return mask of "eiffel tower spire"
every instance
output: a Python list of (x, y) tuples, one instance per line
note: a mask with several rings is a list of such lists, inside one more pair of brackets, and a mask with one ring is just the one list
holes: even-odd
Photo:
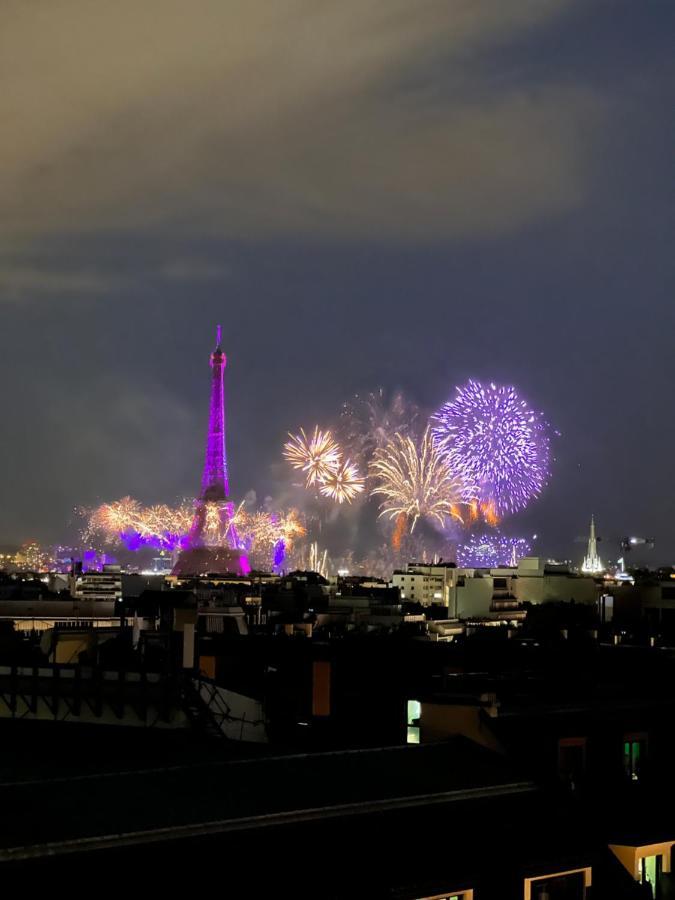
[(229, 483), (226, 450), (226, 430), (224, 372), (227, 362), (227, 358), (221, 347), (221, 326), (218, 324), (216, 347), (209, 358), (212, 371), (210, 408), (205, 460), (202, 478), (200, 499), (206, 501), (219, 501), (227, 499), (229, 495)]

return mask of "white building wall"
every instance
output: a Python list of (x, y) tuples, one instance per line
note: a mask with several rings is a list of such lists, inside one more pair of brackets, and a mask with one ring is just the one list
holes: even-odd
[(449, 591), (449, 581), (445, 569), (433, 567), (418, 567), (408, 566), (406, 573), (393, 573), (392, 584), (400, 590), (402, 600), (420, 603), (425, 606), (435, 604), (448, 605)]

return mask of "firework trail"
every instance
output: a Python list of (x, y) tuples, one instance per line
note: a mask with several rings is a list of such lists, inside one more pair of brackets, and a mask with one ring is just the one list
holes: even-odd
[(309, 570), (316, 572), (324, 578), (328, 578), (328, 552), (325, 548), (322, 553), (316, 541), (310, 545), (309, 564)]
[(310, 438), (302, 428), (297, 436), (289, 433), (290, 440), (284, 445), (284, 457), (293, 467), (306, 473), (306, 484), (308, 488), (321, 483), (339, 466), (342, 455), (339, 446), (330, 431), (322, 431), (317, 426)]
[(550, 445), (548, 428), (541, 414), (531, 410), (513, 387), (490, 385), (471, 380), (465, 385), (456, 389), (455, 397), (438, 410), (432, 418), (434, 439), (446, 458), (450, 467), (468, 482), (477, 485), (483, 517), (492, 525), (504, 516), (523, 508), (542, 491), (549, 478)]
[(449, 517), (464, 521), (460, 512), (471, 502), (473, 492), (470, 487), (456, 476), (445, 454), (433, 440), (428, 427), (418, 443), (410, 437), (397, 434), (383, 447), (376, 450), (370, 468), (370, 474), (377, 484), (370, 495), (383, 497), (380, 506), (380, 516), (388, 516), (391, 520), (404, 514), (412, 532), (419, 518), (426, 518), (442, 527)]
[(407, 526), (407, 515), (404, 513), (400, 513), (396, 518), (396, 522), (391, 540), (392, 549), (398, 552), (401, 549), (403, 538), (405, 534)]

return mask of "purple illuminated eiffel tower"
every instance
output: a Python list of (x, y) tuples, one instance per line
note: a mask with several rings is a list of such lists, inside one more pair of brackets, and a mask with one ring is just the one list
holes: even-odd
[(210, 365), (212, 370), (211, 393), (207, 442), (200, 497), (200, 501), (225, 501), (229, 495), (229, 484), (225, 441), (226, 431), (224, 381), (224, 372), (227, 362), (227, 358), (221, 347), (221, 325), (217, 329), (217, 345), (210, 357)]
[(188, 538), (188, 546), (180, 553), (173, 570), (173, 574), (187, 576), (233, 573), (241, 575), (251, 571), (245, 552), (238, 547), (238, 538), (232, 520), (234, 513), (234, 505), (229, 499), (229, 482), (226, 451), (226, 431), (224, 373), (226, 365), (226, 356), (221, 346), (221, 326), (217, 327), (217, 346), (210, 356), (211, 376), (211, 392), (206, 450), (200, 495), (196, 502), (195, 514)]

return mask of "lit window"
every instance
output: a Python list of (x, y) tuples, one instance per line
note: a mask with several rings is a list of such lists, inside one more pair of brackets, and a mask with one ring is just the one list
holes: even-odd
[(647, 736), (643, 734), (625, 735), (623, 746), (624, 770), (627, 777), (632, 781), (638, 781), (641, 775), (646, 754), (647, 744)]
[(407, 744), (420, 744), (420, 731), (419, 727), (413, 726), (407, 726), (407, 730), (406, 739)]
[(661, 879), (662, 865), (662, 856), (653, 855), (652, 856), (642, 857), (639, 861), (639, 882), (645, 884), (649, 884), (652, 888), (653, 893), (657, 896), (656, 891)]
[(420, 731), (419, 722), (421, 715), (421, 705), (419, 701), (415, 700), (408, 700), (407, 705), (407, 734), (406, 739), (408, 744), (420, 744)]

